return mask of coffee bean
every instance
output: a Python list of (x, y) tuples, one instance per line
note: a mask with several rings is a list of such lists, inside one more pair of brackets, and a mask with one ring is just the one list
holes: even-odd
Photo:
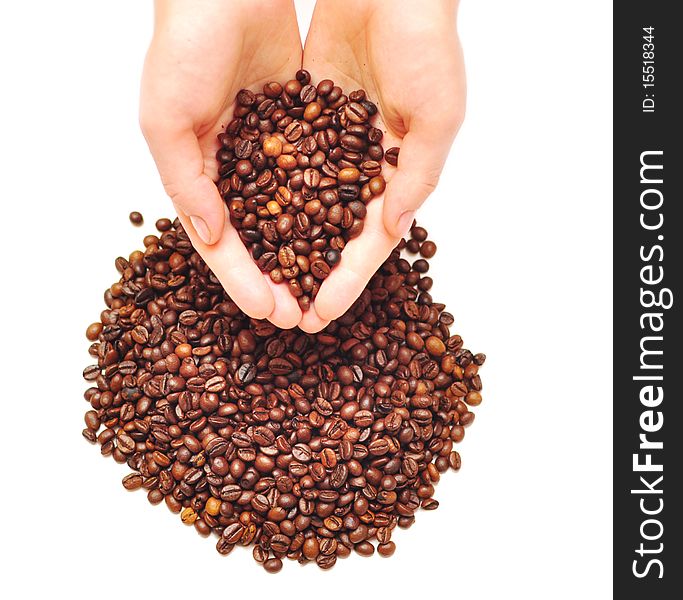
[(138, 473), (131, 473), (123, 478), (122, 483), (124, 487), (128, 490), (135, 490), (141, 488), (143, 484), (143, 480), (142, 476)]
[(361, 123), (366, 122), (369, 116), (368, 112), (364, 106), (356, 102), (350, 102), (345, 105), (345, 112), (346, 116), (351, 122), (356, 123)]
[(382, 176), (376, 176), (371, 178), (368, 184), (371, 193), (375, 196), (379, 195), (383, 193), (386, 187), (386, 182)]
[(392, 541), (385, 543), (380, 543), (377, 547), (377, 551), (380, 556), (385, 557), (390, 557), (394, 554), (396, 547), (395, 543)]
[(341, 258), (341, 254), (338, 250), (330, 249), (325, 254), (325, 261), (330, 267), (334, 267), (340, 262)]
[(433, 356), (437, 357), (441, 357), (446, 351), (446, 347), (442, 340), (435, 336), (431, 336), (427, 338), (425, 343), (425, 347), (428, 353)]
[(192, 507), (187, 507), (181, 511), (181, 521), (187, 525), (193, 525), (198, 518), (198, 514)]
[(360, 176), (360, 172), (357, 168), (351, 167), (341, 169), (338, 174), (338, 179), (339, 183), (348, 184), (357, 182)]
[(423, 509), (428, 510), (435, 510), (439, 505), (438, 501), (432, 498), (427, 498), (422, 501), (421, 505)]
[(102, 331), (103, 327), (102, 323), (98, 322), (90, 324), (86, 331), (86, 338), (90, 341), (96, 341)]
[(354, 546), (355, 551), (362, 556), (370, 556), (374, 553), (375, 549), (373, 545), (368, 541), (364, 541), (359, 543)]
[(322, 569), (326, 570), (332, 568), (336, 562), (336, 555), (333, 554), (329, 555), (325, 555), (321, 554), (317, 556), (316, 561), (317, 565)]
[(465, 397), (464, 400), (468, 405), (473, 406), (477, 406), (482, 403), (482, 398), (481, 394), (477, 391), (469, 391)]
[(437, 248), (435, 243), (430, 241), (426, 241), (420, 245), (420, 253), (423, 257), (428, 259), (433, 257), (435, 255)]
[(221, 501), (214, 497), (210, 497), (207, 501), (205, 506), (205, 510), (209, 515), (216, 516), (219, 514), (221, 503)]
[(262, 564), (268, 559), (269, 554), (267, 550), (258, 545), (253, 547), (252, 556), (256, 562)]
[(398, 163), (398, 158), (400, 149), (396, 147), (393, 147), (386, 150), (384, 154), (384, 158), (387, 163), (392, 166), (396, 167)]
[(269, 573), (276, 573), (281, 570), (283, 565), (282, 561), (278, 558), (272, 558), (267, 560), (263, 564), (265, 570)]
[(293, 267), (296, 263), (296, 255), (293, 249), (289, 246), (282, 246), (278, 253), (278, 261), (281, 266), (286, 268)]
[(92, 381), (96, 379), (100, 374), (100, 369), (98, 365), (90, 365), (83, 370), (83, 378), (88, 381)]
[(91, 443), (96, 443), (97, 441), (97, 436), (95, 432), (91, 429), (86, 428), (82, 430), (82, 433), (83, 437)]
[(295, 445), (292, 449), (292, 456), (297, 460), (301, 462), (309, 462), (312, 457), (312, 452), (309, 446), (303, 443), (300, 443)]
[(270, 547), (273, 552), (280, 553), (285, 553), (289, 550), (290, 541), (288, 537), (281, 534), (277, 534), (272, 536), (270, 540)]
[(321, 177), (319, 171), (313, 168), (307, 168), (303, 174), (303, 178), (304, 184), (310, 188), (316, 188), (320, 185)]
[(330, 273), (330, 266), (323, 260), (315, 260), (310, 266), (311, 273), (316, 279), (323, 280), (327, 278)]
[(384, 456), (388, 452), (390, 447), (388, 442), (385, 438), (381, 438), (376, 440), (368, 445), (368, 449), (373, 456)]
[(229, 554), (234, 548), (235, 544), (229, 543), (226, 538), (222, 537), (218, 539), (216, 545), (216, 549), (220, 554), (225, 555)]
[(303, 548), (303, 553), (305, 557), (309, 560), (314, 560), (318, 557), (320, 550), (318, 541), (315, 536), (311, 536), (304, 541)]
[(250, 90), (243, 89), (238, 92), (236, 100), (239, 105), (247, 107), (251, 106), (255, 102), (256, 98), (254, 94)]
[(297, 121), (294, 121), (286, 127), (284, 132), (284, 136), (287, 141), (291, 143), (296, 142), (303, 134), (303, 129), (301, 123)]
[(146, 344), (149, 338), (149, 332), (143, 325), (135, 326), (131, 332), (131, 337), (134, 342), (141, 344)]
[(129, 214), (129, 219), (132, 224), (136, 226), (140, 226), (142, 225), (144, 221), (143, 217), (141, 213), (136, 211), (134, 211)]
[(166, 232), (170, 230), (172, 226), (172, 224), (171, 220), (166, 218), (162, 218), (162, 219), (157, 220), (155, 224), (156, 228), (159, 232)]
[(454, 470), (458, 471), (461, 466), (461, 458), (459, 452), (454, 451), (449, 454), (448, 459), (448, 463), (450, 467)]
[(321, 555), (334, 555), (338, 544), (337, 540), (329, 537), (325, 537), (320, 540), (319, 545)]
[(88, 410), (85, 414), (84, 420), (87, 428), (95, 432), (100, 428), (101, 422), (97, 411), (93, 410)]
[(282, 152), (282, 143), (279, 138), (274, 136), (270, 136), (263, 141), (262, 148), (264, 154), (268, 157), (278, 158)]

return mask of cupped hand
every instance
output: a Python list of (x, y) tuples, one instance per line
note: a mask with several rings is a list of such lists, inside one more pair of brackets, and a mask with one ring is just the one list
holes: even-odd
[(384, 195), (370, 202), (363, 232), (344, 248), (341, 262), (324, 282), (310, 310), (304, 313), (299, 326), (306, 331), (315, 332), (346, 311), (360, 294), (371, 277), (410, 228), (416, 211), (436, 186), (451, 145), (464, 116), (465, 100), (465, 81), (463, 60), (456, 27), (457, 0), (432, 0), (425, 2), (410, 0), (318, 0), (304, 51), (304, 68), (310, 71), (315, 81), (331, 78), (347, 92), (362, 87), (379, 108), (379, 127), (385, 131), (382, 143), (385, 150), (394, 146), (400, 147), (399, 163), (396, 169), (384, 164), (383, 173), (388, 182)]
[(226, 216), (225, 207), (214, 183), (218, 177), (216, 153), (220, 147), (217, 137), (230, 120), (237, 91), (243, 88), (258, 89), (267, 81), (286, 81), (301, 66), (302, 49), (293, 3), (289, 0), (158, 0), (155, 6), (155, 31), (145, 62), (141, 92), (140, 119), (142, 129), (158, 168), (165, 189), (172, 200), (182, 223), (196, 248), (238, 306), (247, 314), (255, 318), (267, 318), (282, 328), (294, 327), (302, 318), (298, 304), (285, 287), (274, 285), (268, 276), (261, 273)]

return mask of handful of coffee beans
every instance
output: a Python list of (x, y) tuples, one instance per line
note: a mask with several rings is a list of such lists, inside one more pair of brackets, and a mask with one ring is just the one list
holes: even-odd
[(385, 191), (385, 181), (381, 174), (383, 159), (396, 166), (399, 148), (388, 149), (386, 157), (381, 142), (384, 132), (371, 124), (378, 108), (367, 98), (364, 90), (356, 90), (347, 95), (328, 78), (313, 86), (309, 72), (300, 70), (293, 79), (282, 85), (276, 82), (267, 83), (260, 94), (242, 89), (237, 96), (233, 119), (219, 136), (221, 147), (217, 154), (220, 178), (218, 188), (228, 207), (231, 222), (263, 272), (267, 272), (275, 283), (286, 283), (303, 311), (308, 309), (322, 282), (339, 262), (346, 243), (361, 234), (367, 203)]
[(86, 332), (94, 362), (82, 374), (93, 386), (87, 389), (84, 438), (101, 446), (101, 453), (133, 469), (122, 481), (126, 490), (145, 489), (151, 504), (163, 503), (202, 536), (217, 534), (217, 552), (228, 555), (236, 545), (253, 546), (253, 557), (269, 572), (280, 571), (284, 557), (328, 569), (348, 554), (392, 556), (395, 546), (391, 535), (395, 527), (410, 527), (418, 509), (435, 510), (434, 486), (445, 471), (460, 469), (460, 455), (454, 448), (475, 418), (470, 408), (482, 402), (479, 369), (486, 357), (464, 349), (461, 337), (448, 332), (454, 318), (430, 297), (429, 263), (422, 257), (412, 262), (400, 257), (401, 250), (433, 257), (436, 247), (422, 227), (413, 226), (410, 239), (401, 241), (348, 312), (314, 336), (296, 330), (280, 330), (269, 322), (251, 319), (239, 310), (193, 247), (179, 222), (162, 219), (156, 223), (159, 234), (144, 237), (145, 249), (115, 260), (121, 277), (104, 294), (106, 308)]

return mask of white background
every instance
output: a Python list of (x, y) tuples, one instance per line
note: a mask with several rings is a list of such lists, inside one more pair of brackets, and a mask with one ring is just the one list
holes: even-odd
[[(489, 355), (483, 374), (485, 400), (461, 448), (463, 470), (445, 475), (437, 490), (439, 510), (420, 514), (413, 529), (396, 533), (397, 551), (392, 559), (350, 557), (328, 572), (287, 562), (279, 576), (270, 576), (254, 563), (249, 552), (236, 550), (227, 559), (162, 506), (151, 507), (142, 492), (128, 494), (119, 483), (126, 470), (82, 440), (84, 403), (81, 370), (90, 362), (83, 330), (103, 309), (102, 291), (115, 280), (114, 258), (137, 248), (157, 217), (171, 214), (137, 124), (137, 96), (142, 60), (151, 32), (152, 10), (149, 2), (3, 2), (0, 11), (0, 193), (2, 197), (1, 359), (2, 567), (1, 595), (6, 598), (108, 598), (293, 597), (298, 587), (305, 596), (406, 598), (436, 592), (469, 599), (611, 597), (611, 325), (611, 3), (604, 1), (463, 0), (459, 23), (468, 68), (468, 113), (440, 185), (418, 217), (440, 246), (432, 267), (435, 299), (446, 302), (469, 349)], [(147, 226), (135, 230), (126, 217), (133, 208), (143, 211)], [(310, 18), (311, 2), (300, 2), (303, 22)]]

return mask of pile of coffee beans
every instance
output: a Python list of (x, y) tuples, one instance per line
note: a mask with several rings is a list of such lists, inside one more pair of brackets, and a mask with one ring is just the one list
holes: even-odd
[[(82, 374), (93, 386), (87, 389), (84, 438), (100, 444), (101, 453), (133, 469), (122, 481), (126, 490), (145, 489), (151, 504), (163, 503), (202, 535), (218, 534), (217, 551), (228, 555), (236, 545), (253, 546), (253, 557), (269, 572), (280, 571), (284, 557), (326, 569), (350, 554), (391, 556), (396, 548), (391, 536), (395, 527), (410, 527), (418, 509), (435, 510), (434, 486), (446, 470), (459, 470), (462, 459), (454, 448), (475, 418), (471, 408), (482, 401), (479, 369), (486, 357), (464, 349), (462, 339), (448, 330), (454, 318), (431, 298), (427, 260), (437, 250), (422, 227), (413, 226), (410, 240), (400, 242), (347, 313), (316, 334), (278, 329), (268, 321), (251, 319), (239, 310), (192, 246), (178, 221), (158, 220), (158, 234), (144, 237), (144, 248), (114, 262), (121, 276), (103, 295), (107, 307), (86, 332), (94, 362)], [(412, 263), (401, 256), (401, 250), (423, 255)]]
[(237, 94), (233, 119), (219, 136), (221, 148), (217, 153), (220, 178), (218, 188), (228, 207), (231, 222), (262, 271), (268, 273), (275, 283), (285, 282), (303, 310), (308, 309), (322, 282), (340, 261), (340, 254), (347, 242), (361, 234), (368, 201), (385, 191), (385, 181), (382, 175), (382, 159), (396, 167), (399, 148), (391, 148), (385, 153), (381, 143), (383, 131), (371, 124), (378, 107), (367, 98), (364, 90), (356, 90), (347, 95), (328, 78), (313, 86), (309, 72), (300, 69), (294, 78), (284, 84), (273, 82), (265, 84), (261, 94), (244, 89)]

